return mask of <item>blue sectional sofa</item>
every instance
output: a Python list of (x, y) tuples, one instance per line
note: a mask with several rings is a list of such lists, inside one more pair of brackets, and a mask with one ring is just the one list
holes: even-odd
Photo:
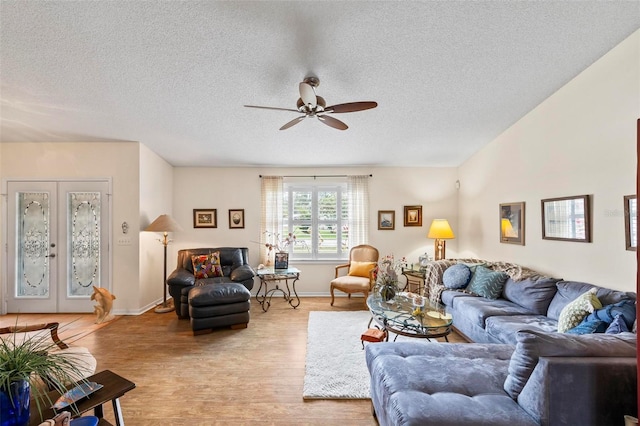
[(620, 316), (617, 321), (626, 320), (631, 330), (635, 317), (635, 293), (620, 292), (588, 284), (550, 278), (514, 264), (484, 262), (466, 258), (464, 262), (481, 263), (492, 271), (503, 271), (508, 277), (498, 297), (491, 299), (470, 294), (464, 289), (453, 290), (445, 288), (442, 277), (447, 268), (458, 262), (452, 260), (433, 262), (427, 274), (428, 297), (439, 300), (453, 316), (453, 324), (460, 333), (476, 343), (454, 344), (411, 342), (374, 344), (367, 347), (366, 358), (371, 378), (371, 393), (373, 408), (381, 425), (614, 425), (623, 424), (625, 414), (635, 415), (637, 411), (636, 382), (636, 333), (622, 332), (617, 334), (593, 333), (584, 334), (558, 333), (558, 320), (563, 308), (591, 289), (604, 307), (595, 310), (583, 322), (597, 323), (603, 332), (607, 317)]

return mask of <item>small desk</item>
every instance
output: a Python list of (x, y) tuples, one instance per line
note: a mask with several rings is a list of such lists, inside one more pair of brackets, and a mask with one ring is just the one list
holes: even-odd
[(407, 283), (403, 289), (403, 291), (406, 291), (422, 295), (428, 296), (428, 294), (422, 294), (425, 290), (425, 281), (426, 275), (425, 270), (403, 269), (402, 274), (407, 278)]
[[(284, 294), (284, 299), (295, 309), (300, 305), (300, 299), (296, 292), (295, 285), (298, 280), (301, 271), (293, 267), (285, 269), (264, 268), (256, 271), (257, 275), (260, 280), (260, 286), (256, 294), (256, 299), (261, 306), (264, 312), (268, 311), (273, 294), (278, 291)], [(285, 281), (286, 290), (279, 287), (279, 281)], [(269, 282), (275, 282), (275, 287), (268, 290)], [(290, 288), (289, 284), (289, 280), (293, 280)], [(293, 290), (293, 298), (290, 290)], [(262, 290), (264, 286), (264, 292)]]
[[(92, 409), (94, 410), (94, 415), (100, 419), (97, 426), (112, 426), (111, 423), (103, 418), (103, 409), (102, 405), (111, 400), (117, 426), (124, 426), (124, 420), (121, 411), (119, 398), (129, 391), (137, 387), (134, 383), (108, 370), (105, 370), (86, 378), (87, 381), (95, 382), (103, 385), (103, 388), (82, 399), (75, 404), (77, 411), (81, 414)], [(74, 410), (70, 407), (60, 410), (55, 411), (51, 408), (43, 409), (41, 420), (37, 405), (32, 398), (30, 406), (31, 417), (30, 415), (29, 426), (37, 426), (45, 420), (52, 418), (60, 411), (70, 411), (73, 417), (76, 417)], [(53, 404), (59, 397), (61, 393), (53, 391), (48, 394)], [(41, 402), (42, 405), (47, 402)]]

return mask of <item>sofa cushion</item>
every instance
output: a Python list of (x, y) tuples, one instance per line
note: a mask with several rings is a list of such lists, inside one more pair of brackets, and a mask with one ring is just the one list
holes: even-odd
[(581, 295), (573, 301), (567, 304), (562, 310), (558, 319), (558, 332), (563, 333), (581, 323), (585, 317), (596, 310), (603, 307), (596, 296), (596, 289), (592, 288)]
[(550, 304), (557, 291), (556, 283), (559, 281), (555, 278), (542, 277), (537, 279), (533, 278), (518, 281), (508, 278), (504, 286), (503, 293), (504, 298), (526, 308), (539, 315), (546, 315)]
[(471, 279), (472, 274), (470, 268), (466, 265), (461, 263), (453, 265), (446, 269), (443, 275), (443, 283), (446, 288), (453, 289), (460, 289), (466, 287), (469, 283)]
[(530, 315), (519, 315), (493, 316), (486, 319), (485, 324), (485, 330), (487, 334), (493, 338), (492, 340), (515, 345), (517, 342), (516, 337), (519, 330), (529, 330), (550, 333), (557, 331), (557, 321), (548, 318), (542, 315)]
[(562, 309), (570, 302), (574, 300), (580, 295), (592, 288), (598, 289), (596, 295), (603, 306), (616, 303), (622, 300), (631, 300), (635, 301), (636, 295), (631, 292), (625, 292), (599, 287), (588, 283), (568, 281), (559, 281), (557, 284), (557, 292), (550, 304), (547, 314), (550, 318), (557, 320)]
[(618, 334), (622, 332), (628, 332), (629, 330), (622, 314), (618, 314), (604, 332), (607, 334)]
[(351, 261), (350, 264), (348, 274), (350, 276), (355, 276), (369, 278), (370, 276), (370, 271), (376, 267), (377, 263), (375, 262), (371, 262)]
[(507, 377), (504, 384), (504, 389), (512, 398), (516, 399), (524, 387), (537, 364), (540, 357), (636, 357), (636, 335), (632, 333), (624, 333), (613, 335), (599, 333), (597, 334), (576, 335), (557, 333), (549, 333), (527, 330), (517, 332), (517, 344), (515, 350), (510, 360)]
[(453, 300), (454, 318), (458, 318), (465, 317), (468, 322), (482, 328), (485, 328), (485, 320), (490, 317), (496, 316), (515, 315), (520, 315), (531, 314), (531, 312), (515, 303), (500, 299), (493, 300), (475, 296), (468, 297), (458, 297)]
[(505, 272), (492, 271), (483, 266), (478, 266), (467, 288), (467, 291), (489, 299), (497, 299), (502, 293), (503, 288), (508, 276)]
[(195, 278), (200, 279), (223, 276), (220, 264), (220, 255), (218, 251), (207, 255), (195, 255), (191, 256)]
[(446, 290), (441, 293), (441, 303), (447, 306), (452, 307), (454, 303), (454, 299), (458, 297), (471, 297), (475, 298), (476, 296), (462, 291), (456, 290)]

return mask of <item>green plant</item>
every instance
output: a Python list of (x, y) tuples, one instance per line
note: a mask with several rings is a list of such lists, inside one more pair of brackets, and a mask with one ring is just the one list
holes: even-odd
[[(10, 330), (11, 333), (0, 337), (0, 389), (8, 394), (12, 399), (11, 386), (12, 382), (27, 381), (30, 386), (32, 396), (36, 403), (38, 409), (41, 413), (41, 403), (48, 407), (53, 403), (48, 396), (48, 391), (55, 390), (61, 394), (72, 388), (77, 386), (83, 375), (77, 364), (82, 361), (76, 356), (57, 351), (61, 342), (51, 338), (57, 333), (47, 334), (48, 329), (28, 335), (24, 332), (33, 330), (28, 327), (17, 326), (1, 330), (3, 331)], [(57, 323), (46, 324), (47, 327), (53, 326), (57, 328)]]

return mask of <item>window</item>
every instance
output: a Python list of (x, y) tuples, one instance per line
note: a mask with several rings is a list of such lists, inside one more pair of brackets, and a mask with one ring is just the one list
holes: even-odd
[(342, 178), (331, 177), (331, 181), (303, 178), (287, 179), (277, 176), (262, 176), (261, 258), (264, 264), (270, 265), (269, 253), (271, 245), (278, 245), (281, 250), (284, 246), (290, 254), (289, 260), (328, 260), (347, 259), (351, 247), (368, 243), (369, 214), (368, 181), (369, 176), (346, 176)]
[(292, 184), (284, 183), (283, 190), (283, 234), (291, 235), (289, 249), (292, 259), (339, 259), (348, 257), (349, 245), (349, 240), (347, 182), (335, 184)]

